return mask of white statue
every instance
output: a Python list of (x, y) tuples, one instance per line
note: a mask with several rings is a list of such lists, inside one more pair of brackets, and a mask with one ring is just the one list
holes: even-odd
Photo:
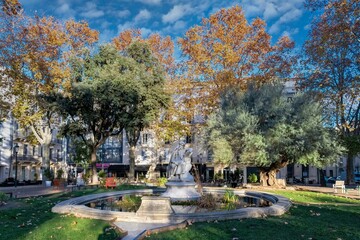
[(174, 149), (174, 151), (171, 156), (169, 164), (167, 168), (167, 176), (169, 180), (182, 181), (190, 181), (190, 182), (194, 180), (192, 176), (189, 171), (190, 171), (192, 166), (191, 162), (192, 150), (191, 148), (185, 149), (185, 144), (180, 142), (179, 146)]

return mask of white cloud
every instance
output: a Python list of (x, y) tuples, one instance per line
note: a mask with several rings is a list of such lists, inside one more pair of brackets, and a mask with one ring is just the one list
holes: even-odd
[(140, 28), (142, 37), (145, 38), (147, 38), (152, 32), (152, 30), (147, 28)]
[(175, 23), (173, 26), (174, 29), (177, 30), (181, 30), (185, 28), (186, 26), (186, 22), (185, 22), (181, 20), (176, 22)]
[(135, 1), (140, 2), (144, 4), (153, 5), (159, 5), (161, 2), (161, 0), (137, 0)]
[(119, 24), (117, 27), (118, 33), (123, 32), (125, 30), (129, 29), (133, 29), (135, 27), (134, 23), (130, 22), (126, 22), (123, 24)]
[(304, 26), (304, 30), (310, 30), (311, 28), (311, 24), (308, 24)]
[(299, 29), (297, 28), (293, 28), (295, 29), (290, 29), (282, 32), (281, 36), (288, 36), (289, 38), (293, 38), (291, 37), (299, 32)]
[(100, 10), (98, 10), (96, 4), (91, 2), (88, 2), (85, 7), (85, 11), (81, 13), (80, 12), (80, 16), (88, 18), (97, 18), (103, 16), (104, 16), (104, 11)]
[(107, 29), (106, 29), (100, 32), (99, 40), (99, 43), (107, 43), (111, 41), (111, 40), (115, 35), (114, 31)]
[(163, 23), (171, 23), (175, 22), (180, 19), (184, 16), (192, 13), (193, 12), (193, 8), (191, 8), (190, 4), (186, 4), (184, 5), (176, 5), (166, 14), (162, 16), (162, 19)]
[(266, 6), (264, 11), (263, 14), (264, 19), (267, 20), (277, 16), (278, 15), (278, 11), (276, 5), (275, 7), (274, 3), (270, 2), (271, 3), (266, 3)]
[(129, 10), (120, 10), (122, 11), (118, 11), (116, 15), (120, 18), (124, 18), (129, 16), (131, 13)]
[(148, 10), (144, 9), (143, 10), (139, 10), (141, 11), (135, 16), (134, 21), (137, 22), (150, 19), (151, 18), (151, 14)]
[(65, 3), (63, 4), (59, 7), (56, 9), (56, 13), (61, 14), (67, 13), (70, 9), (71, 11), (69, 4)]
[(56, 8), (55, 13), (59, 15), (60, 15), (61, 18), (65, 20), (66, 19), (70, 18), (74, 18), (76, 14), (75, 10), (71, 8), (71, 7), (68, 3), (64, 2), (58, 2), (59, 6), (57, 7)]
[(282, 16), (270, 27), (269, 32), (271, 34), (275, 34), (279, 33), (281, 27), (286, 24), (290, 22), (294, 21), (298, 19), (302, 16), (302, 10), (298, 9), (295, 8), (290, 11), (287, 12)]

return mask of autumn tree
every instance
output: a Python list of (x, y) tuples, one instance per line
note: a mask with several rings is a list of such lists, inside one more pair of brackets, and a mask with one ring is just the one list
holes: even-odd
[(353, 164), (354, 158), (360, 151), (360, 41), (360, 2), (356, 0), (337, 0), (319, 1), (307, 0), (307, 8), (320, 12), (320, 16), (314, 19), (311, 28), (309, 39), (305, 42), (304, 49), (306, 54), (304, 80), (299, 83), (304, 89), (316, 92), (323, 99), (323, 103), (328, 113), (329, 124), (338, 129), (341, 136), (348, 150), (346, 167), (347, 177), (347, 183), (352, 183), (354, 180), (353, 176), (354, 168)]
[(325, 166), (335, 162), (342, 153), (343, 149), (330, 128), (326, 128), (323, 123), (322, 106), (309, 94), (296, 94), (291, 101), (283, 94), (284, 88), (282, 84), (265, 84), (258, 89), (251, 84), (246, 92), (239, 92), (234, 89), (228, 89), (221, 98), (221, 103), (219, 111), (211, 116), (208, 123), (209, 144), (222, 142), (223, 149), (215, 153), (215, 159), (225, 165), (233, 164), (231, 163), (260, 167), (260, 182), (265, 186), (276, 184), (276, 173), (288, 164), (295, 163), (316, 166)]
[[(38, 141), (42, 146), (44, 151), (43, 166), (48, 165), (49, 159), (49, 146), (51, 142), (52, 134), (52, 130), (57, 119), (50, 108), (43, 108), (37, 97), (40, 94), (46, 94), (53, 91), (60, 91), (64, 92), (71, 87), (72, 78), (71, 78), (69, 61), (71, 57), (75, 56), (86, 47), (96, 42), (99, 34), (95, 31), (91, 30), (85, 22), (75, 22), (71, 20), (63, 24), (51, 17), (47, 18), (41, 18), (37, 17), (31, 18), (22, 14), (22, 12), (15, 11), (17, 14), (9, 14), (8, 9), (14, 9), (14, 8), (7, 5), (3, 5), (6, 11), (2, 13), (0, 47), (0, 64), (2, 67), (2, 80), (6, 81), (7, 85), (12, 87), (9, 90), (10, 99), (13, 101), (11, 110), (23, 128), (30, 128)], [(13, 1), (2, 1), (8, 3)], [(10, 10), (10, 13), (15, 12)]]
[(200, 110), (205, 114), (213, 111), (218, 105), (221, 92), (229, 86), (235, 86), (240, 90), (244, 90), (250, 81), (254, 81), (260, 84), (274, 79), (274, 77), (287, 77), (290, 75), (294, 59), (290, 53), (295, 44), (286, 36), (282, 37), (275, 45), (271, 45), (271, 36), (265, 31), (266, 26), (265, 22), (257, 17), (250, 24), (246, 19), (242, 8), (237, 5), (227, 9), (222, 9), (209, 17), (203, 19), (201, 24), (193, 27), (187, 31), (184, 37), (179, 39), (180, 48), (185, 59), (182, 66), (182, 74), (179, 78), (183, 87), (179, 93), (188, 96), (184, 99), (188, 109), (192, 109), (195, 106), (202, 106)]

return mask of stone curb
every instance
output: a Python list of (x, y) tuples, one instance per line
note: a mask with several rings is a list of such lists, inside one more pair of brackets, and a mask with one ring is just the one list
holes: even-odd
[[(154, 189), (145, 189), (141, 190), (131, 190), (103, 193), (84, 196), (67, 200), (59, 203), (52, 208), (53, 212), (64, 214), (74, 214), (75, 216), (107, 220), (113, 220), (127, 222), (161, 223), (167, 223), (172, 224), (187, 221), (195, 222), (202, 221), (225, 220), (245, 218), (256, 218), (268, 216), (278, 216), (283, 214), (288, 211), (291, 206), (291, 202), (287, 198), (280, 196), (262, 192), (247, 191), (241, 190), (233, 190), (235, 194), (250, 196), (254, 198), (261, 198), (273, 203), (273, 205), (268, 207), (257, 207), (245, 208), (228, 211), (211, 212), (191, 213), (179, 213), (173, 214), (153, 213), (120, 212), (105, 210), (100, 210), (87, 207), (84, 204), (93, 200), (114, 196), (120, 196), (125, 194), (138, 193), (152, 193), (161, 192), (164, 190)], [(217, 189), (205, 188), (204, 192), (216, 193), (221, 194), (225, 193), (226, 189)]]

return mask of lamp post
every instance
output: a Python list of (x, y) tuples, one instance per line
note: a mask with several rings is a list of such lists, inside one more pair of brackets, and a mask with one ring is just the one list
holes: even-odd
[(16, 189), (17, 186), (17, 177), (18, 165), (18, 161), (17, 156), (19, 148), (18, 144), (16, 143), (14, 147), (15, 157), (15, 180), (14, 185)]

